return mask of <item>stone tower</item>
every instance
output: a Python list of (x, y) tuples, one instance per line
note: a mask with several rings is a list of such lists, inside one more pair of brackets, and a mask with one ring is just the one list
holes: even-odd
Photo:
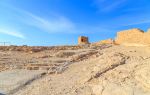
[(81, 35), (78, 39), (78, 43), (79, 45), (84, 44), (89, 44), (89, 42), (88, 37), (82, 36)]

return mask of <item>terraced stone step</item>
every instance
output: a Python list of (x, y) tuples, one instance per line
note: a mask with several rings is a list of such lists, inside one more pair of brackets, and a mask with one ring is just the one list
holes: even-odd
[(53, 67), (58, 67), (62, 65), (62, 64), (57, 63), (59, 64), (56, 63), (54, 64), (28, 64), (24, 66), (24, 69), (31, 70), (48, 70), (52, 68)]

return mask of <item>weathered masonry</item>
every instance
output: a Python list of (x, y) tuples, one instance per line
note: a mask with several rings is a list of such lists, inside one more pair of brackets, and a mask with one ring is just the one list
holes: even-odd
[(81, 35), (78, 39), (78, 43), (79, 45), (82, 44), (89, 44), (89, 42), (88, 37), (82, 36)]
[(149, 46), (150, 44), (150, 30), (147, 31), (149, 32), (145, 32), (142, 30), (136, 28), (134, 29), (126, 30), (118, 32), (117, 35), (116, 40), (115, 38), (115, 43), (129, 46)]

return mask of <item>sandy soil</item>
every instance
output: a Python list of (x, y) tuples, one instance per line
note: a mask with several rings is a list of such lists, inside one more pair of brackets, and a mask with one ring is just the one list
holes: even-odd
[[(22, 56), (29, 55), (27, 56), (26, 56), (27, 60), (35, 58), (36, 62), (43, 63), (43, 65), (46, 61), (47, 63), (52, 64), (57, 63), (62, 64), (66, 62), (70, 62), (70, 64), (64, 66), (65, 70), (62, 72), (58, 74), (59, 73), (47, 74), (43, 76), (43, 77), (36, 80), (32, 81), (32, 83), (26, 85), (22, 88), (17, 91), (12, 95), (150, 95), (150, 47), (129, 47), (121, 46), (117, 45), (119, 46), (99, 46), (76, 50), (65, 50), (55, 51), (55, 54), (54, 51), (49, 50), (31, 54), (25, 53)], [(19, 53), (15, 53), (16, 57), (18, 55)], [(3, 62), (8, 62), (4, 60), (3, 58)], [(64, 60), (60, 62), (59, 61), (59, 60)], [(3, 52), (0, 53), (2, 55)], [(23, 60), (25, 59), (21, 57)], [(30, 63), (26, 63), (24, 64), (28, 64)], [(11, 52), (13, 55), (14, 53)], [(20, 65), (15, 65), (18, 66)]]

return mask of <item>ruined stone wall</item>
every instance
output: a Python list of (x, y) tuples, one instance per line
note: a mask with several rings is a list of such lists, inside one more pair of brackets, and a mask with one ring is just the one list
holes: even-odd
[(88, 37), (82, 36), (81, 35), (78, 39), (78, 43), (79, 45), (82, 44), (89, 44), (89, 42)]
[(98, 42), (91, 43), (91, 45), (96, 46), (104, 44), (114, 44), (114, 40), (110, 38), (111, 39), (102, 40)]
[(143, 42), (146, 43), (150, 45), (150, 32), (146, 32), (145, 34), (144, 32), (144, 38)]
[(117, 36), (115, 40), (115, 43), (119, 44), (128, 45), (132, 45), (130, 46), (137, 45), (150, 45), (150, 32), (143, 33), (145, 32), (139, 29), (131, 29), (129, 30), (125, 30), (117, 33)]
[(103, 44), (114, 44), (114, 40), (112, 39), (107, 39), (105, 40), (101, 40), (100, 43)]

